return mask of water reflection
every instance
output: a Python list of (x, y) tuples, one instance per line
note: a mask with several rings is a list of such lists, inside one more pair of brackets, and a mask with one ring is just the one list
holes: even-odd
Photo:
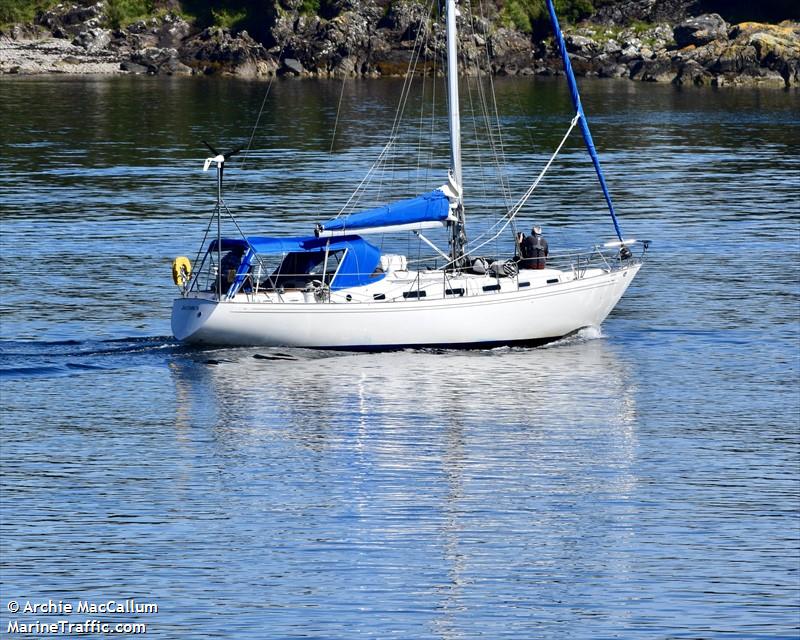
[[(196, 402), (221, 408), (227, 427), (261, 430), (270, 424), (277, 436), (297, 439), (303, 446), (320, 447), (318, 434), (330, 431), (341, 423), (357, 425), (360, 433), (370, 427), (389, 431), (418, 421), (418, 416), (427, 415), (431, 426), (439, 426), (455, 419), (478, 422), (486, 420), (488, 407), (495, 420), (515, 432), (524, 428), (525, 438), (536, 436), (546, 424), (559, 424), (567, 416), (607, 423), (620, 433), (635, 422), (634, 388), (630, 373), (617, 355), (614, 346), (601, 339), (576, 338), (546, 349), (502, 349), (461, 352), (404, 351), (391, 353), (357, 354), (286, 349), (228, 349), (198, 352), (191, 357), (175, 359), (169, 364), (176, 387), (179, 426), (189, 417), (204, 414)], [(577, 416), (573, 388), (589, 388), (602, 405), (591, 408), (582, 403), (581, 415)], [(320, 424), (308, 425), (307, 415), (322, 415)]]
[[(547, 349), (458, 353), (407, 352), (357, 355), (290, 351), (222, 350), (174, 360), (169, 364), (175, 388), (177, 430), (210, 429), (224, 486), (248, 483), (247, 510), (264, 515), (261, 534), (314, 556), (344, 558), (343, 551), (360, 558), (355, 576), (353, 566), (327, 569), (316, 588), (324, 590), (345, 579), (350, 596), (363, 588), (373, 608), (388, 605), (386, 584), (418, 584), (420, 592), (398, 606), (421, 607), (434, 635), (445, 638), (465, 637), (465, 621), (493, 603), (512, 617), (551, 605), (559, 575), (595, 563), (601, 548), (623, 549), (631, 543), (635, 507), (628, 505), (638, 488), (634, 465), (637, 453), (635, 376), (605, 340), (581, 340)], [(619, 552), (601, 569), (624, 583), (632, 571), (629, 557)], [(507, 583), (482, 584), (489, 566), (508, 569)], [(570, 597), (570, 587), (558, 583), (559, 597)], [(270, 556), (278, 551), (266, 542), (262, 551)], [(254, 358), (293, 356), (294, 360)]]

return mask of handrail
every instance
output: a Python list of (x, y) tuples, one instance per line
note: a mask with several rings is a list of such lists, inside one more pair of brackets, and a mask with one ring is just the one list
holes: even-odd
[[(582, 279), (589, 268), (600, 268), (606, 271), (611, 271), (643, 260), (651, 243), (647, 240), (633, 240), (620, 243), (597, 244), (589, 248), (554, 251), (546, 259), (546, 267), (575, 275), (575, 279)], [(284, 271), (264, 274), (259, 263), (258, 270), (247, 274), (236, 293), (242, 292), (249, 295), (272, 292), (283, 293), (287, 290), (307, 290), (314, 285), (314, 281), (319, 280), (329, 286), (340, 276), (369, 275), (361, 272), (340, 271), (344, 262), (340, 262), (333, 273), (288, 273)], [(205, 256), (199, 268), (194, 272), (191, 284), (186, 292), (212, 291), (217, 277), (217, 271), (219, 267), (213, 259), (207, 260)], [(422, 289), (421, 275), (426, 271), (438, 270), (438, 262), (434, 256), (428, 259), (428, 265), (432, 261), (435, 266), (425, 268), (421, 265), (407, 272), (411, 282), (405, 282), (402, 287), (405, 290)], [(445, 272), (445, 283), (458, 277), (458, 272)], [(630, 250), (637, 245), (642, 251), (634, 253)], [(485, 258), (490, 264), (495, 259)], [(518, 279), (520, 276), (511, 276), (510, 279)], [(497, 258), (504, 261), (509, 258)], [(201, 285), (205, 281), (205, 289)]]

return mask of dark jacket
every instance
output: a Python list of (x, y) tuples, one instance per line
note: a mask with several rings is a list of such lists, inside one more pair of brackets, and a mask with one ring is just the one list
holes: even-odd
[(524, 238), (520, 246), (521, 260), (519, 266), (523, 269), (544, 269), (549, 250), (547, 242), (541, 235), (531, 235)]

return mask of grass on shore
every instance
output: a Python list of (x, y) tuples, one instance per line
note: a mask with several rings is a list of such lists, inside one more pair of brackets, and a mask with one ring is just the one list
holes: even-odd
[(107, 0), (107, 15), (110, 25), (114, 28), (119, 28), (148, 17), (152, 15), (155, 9), (154, 3), (150, 0)]
[(10, 25), (20, 23), (28, 23), (32, 22), (38, 12), (47, 10), (58, 4), (58, 0), (0, 0), (0, 26)]
[[(545, 0), (505, 0), (502, 6), (501, 17), (506, 24), (526, 33), (533, 33), (545, 29), (549, 30), (548, 23), (549, 17), (545, 2)], [(561, 21), (565, 23), (574, 23), (592, 14), (595, 8), (592, 0), (554, 0), (555, 8)]]

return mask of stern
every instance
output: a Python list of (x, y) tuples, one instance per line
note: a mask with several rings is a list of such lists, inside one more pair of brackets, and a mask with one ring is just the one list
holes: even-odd
[(173, 303), (171, 322), (172, 332), (175, 338), (181, 341), (192, 342), (200, 341), (198, 334), (211, 317), (217, 306), (217, 301), (186, 297), (175, 299)]

